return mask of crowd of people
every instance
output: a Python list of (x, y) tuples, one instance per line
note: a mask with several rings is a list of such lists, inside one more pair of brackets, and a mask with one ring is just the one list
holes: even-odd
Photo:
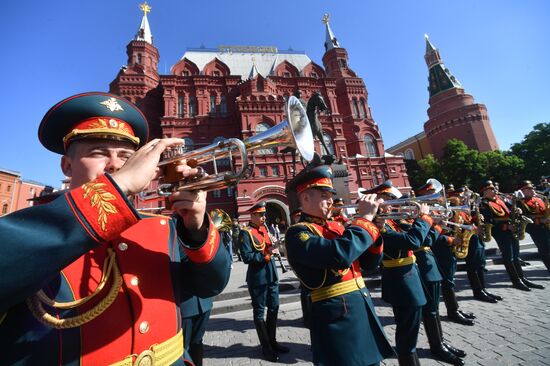
[[(484, 241), (495, 238), (513, 287), (523, 291), (545, 288), (525, 278), (519, 256), (519, 241), (526, 232), (532, 237), (546, 267), (550, 270), (550, 231), (547, 184), (539, 193), (530, 181), (523, 181), (516, 194), (502, 194), (490, 180), (476, 191), (448, 186), (445, 195), (433, 179), (406, 196), (388, 182), (360, 193), (351, 218), (346, 215), (344, 200), (335, 196), (331, 166), (320, 157), (287, 182), (286, 190), (298, 198), (291, 212), (292, 224), (283, 234), (278, 225), (266, 225), (266, 204), (260, 200), (249, 209), (250, 221), (244, 227), (234, 218), (225, 230), (218, 230), (206, 210), (206, 191), (176, 190), (166, 198), (173, 214), (159, 215), (136, 210), (128, 198), (142, 191), (164, 172), (157, 166), (164, 150), (184, 144), (182, 138), (149, 139), (148, 122), (135, 105), (113, 94), (93, 92), (68, 97), (55, 105), (45, 114), (38, 131), (40, 142), (49, 150), (61, 155), (61, 169), (70, 179), (69, 189), (42, 198), (36, 205), (0, 218), (0, 335), (3, 364), (50, 365), (202, 365), (203, 355), (202, 340), (212, 307), (213, 297), (223, 291), (229, 279), (234, 255), (248, 266), (246, 281), (252, 304), (254, 322), (264, 360), (275, 362), (290, 349), (277, 341), (279, 282), (275, 259), (282, 257), (278, 246), (283, 240), (286, 258), (300, 282), (305, 326), (309, 327), (314, 365), (376, 365), (385, 358), (397, 357), (400, 365), (420, 365), (416, 347), (420, 326), (423, 322), (433, 356), (452, 365), (464, 365), (465, 352), (445, 341), (439, 310), (440, 293), (443, 297), (449, 319), (469, 327), (475, 325), (475, 315), (460, 309), (454, 291), (454, 280), (458, 259), (466, 260), (468, 278), (475, 298), (492, 304), (503, 298), (488, 291), (484, 274), (485, 258)], [(364, 272), (381, 268), (383, 300), (392, 306), (397, 328), (394, 348), (387, 338), (363, 278)], [(203, 176), (200, 169), (175, 164), (175, 174), (184, 180)]]

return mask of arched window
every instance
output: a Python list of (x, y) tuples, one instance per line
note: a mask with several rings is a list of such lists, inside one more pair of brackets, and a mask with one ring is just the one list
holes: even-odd
[(366, 104), (364, 99), (362, 98), (361, 97), (360, 101), (361, 117), (365, 118), (367, 117)]
[(216, 94), (211, 94), (210, 97), (210, 112), (211, 114), (215, 114), (216, 112)]
[(191, 117), (195, 117), (197, 114), (197, 107), (196, 98), (193, 96), (189, 96), (189, 116)]
[(8, 205), (6, 202), (4, 205), (3, 203), (2, 210), (2, 215), (7, 214), (8, 209)]
[(367, 134), (368, 135), (365, 135), (364, 139), (366, 151), (368, 157), (373, 157), (378, 156), (376, 146), (373, 138), (371, 135)]
[(180, 118), (184, 117), (185, 113), (185, 108), (184, 97), (185, 96), (182, 95), (178, 96), (177, 117)]
[[(225, 158), (221, 159), (218, 159), (216, 160), (217, 164), (217, 166), (221, 167), (224, 166), (230, 166), (230, 162), (229, 158)], [(213, 143), (216, 143), (226, 139), (222, 136), (217, 136), (219, 137), (214, 138)]]
[[(257, 134), (261, 133), (271, 128), (271, 125), (265, 122), (262, 122), (257, 125), (255, 129), (256, 133)], [(277, 153), (276, 152), (276, 148), (268, 148), (266, 149), (260, 149), (256, 151), (258, 151), (258, 155), (271, 154)]]
[(227, 107), (226, 98), (223, 94), (220, 99), (220, 112), (222, 116), (226, 116), (227, 114)]
[(414, 153), (412, 149), (408, 149), (404, 151), (404, 158), (408, 160), (414, 160), (415, 158)]
[(375, 186), (377, 186), (381, 183), (379, 183), (377, 175), (375, 171), (372, 171), (372, 175), (373, 185)]
[[(323, 138), (324, 142), (327, 147), (329, 151), (324, 151), (325, 154), (330, 155), (335, 155), (335, 151), (334, 146), (332, 141), (332, 137), (327, 133), (324, 130), (323, 133)], [(324, 150), (324, 147), (321, 148)]]
[(194, 142), (191, 138), (187, 137), (185, 137), (184, 139), (183, 137), (184, 143), (183, 152), (186, 152), (194, 150)]
[(359, 111), (357, 101), (356, 99), (352, 99), (352, 107), (353, 117), (355, 118), (359, 118)]

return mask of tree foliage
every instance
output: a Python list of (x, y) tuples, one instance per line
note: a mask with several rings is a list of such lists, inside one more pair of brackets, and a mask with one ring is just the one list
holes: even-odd
[(435, 178), (445, 185), (452, 184), (456, 187), (467, 185), (475, 190), (485, 181), (489, 179), (499, 182), (503, 191), (512, 191), (523, 178), (524, 162), (521, 158), (511, 153), (498, 151), (482, 152), (468, 148), (463, 141), (454, 139), (449, 141), (445, 147), (443, 156), (440, 161), (429, 155), (417, 163), (419, 169), (409, 172), (409, 178), (413, 187), (417, 187), (425, 183), (428, 178)]
[(529, 179), (537, 183), (542, 176), (550, 175), (550, 123), (539, 123), (534, 126), (532, 131), (526, 135), (522, 141), (511, 146), (511, 152), (516, 156), (522, 159), (525, 163), (525, 167), (523, 172), (525, 179)]

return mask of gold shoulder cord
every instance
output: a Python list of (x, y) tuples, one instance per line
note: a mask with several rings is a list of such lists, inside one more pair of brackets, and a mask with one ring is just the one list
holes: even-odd
[[(109, 248), (107, 257), (103, 265), (102, 277), (95, 291), (90, 295), (78, 300), (60, 303), (51, 299), (41, 290), (26, 300), (26, 304), (33, 315), (37, 320), (46, 325), (56, 329), (65, 329), (78, 327), (91, 321), (105, 311), (115, 300), (122, 285), (122, 277), (116, 263), (115, 252)], [(91, 309), (82, 314), (69, 318), (59, 319), (45, 310), (43, 304), (59, 309), (70, 309), (75, 308), (87, 302), (97, 295), (104, 287), (112, 274), (114, 275), (113, 283), (106, 297)]]
[[(323, 279), (319, 286), (315, 287), (311, 287), (306, 284), (299, 276), (296, 272), (291, 265), (291, 268), (294, 273), (299, 280), (302, 285), (309, 290), (316, 290), (320, 288), (325, 284), (327, 276), (327, 269), (324, 269), (324, 272)], [(291, 226), (304, 226), (308, 228), (312, 233), (318, 236), (322, 237), (321, 233), (319, 232), (317, 228), (310, 224), (305, 222), (301, 222), (293, 225)], [(286, 250), (287, 258), (290, 263), (289, 253), (288, 255), (288, 250)]]
[(259, 245), (255, 243), (254, 237), (250, 230), (245, 230), (248, 234), (250, 237), (251, 242), (254, 248), (258, 251), (263, 252), (263, 251), (265, 248), (265, 241), (262, 241)]

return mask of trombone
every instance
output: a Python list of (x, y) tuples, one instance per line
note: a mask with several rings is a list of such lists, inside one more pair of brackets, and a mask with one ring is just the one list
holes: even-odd
[[(236, 138), (231, 138), (188, 152), (183, 152), (183, 146), (167, 150), (158, 166), (165, 167), (164, 181), (155, 190), (143, 191), (138, 195), (141, 200), (146, 201), (168, 196), (178, 190), (203, 190), (208, 191), (221, 189), (238, 183), (241, 179), (246, 178), (249, 168), (249, 156), (253, 150), (277, 147), (291, 147), (297, 149), (304, 160), (311, 161), (314, 154), (314, 142), (311, 127), (304, 107), (296, 97), (291, 96), (285, 106), (285, 112), (287, 119), (273, 127), (261, 133), (244, 140), (240, 140)], [(209, 163), (213, 163), (214, 174), (210, 175), (203, 174), (191, 179), (181, 179), (174, 169), (182, 161), (193, 168)], [(231, 170), (218, 172), (217, 161), (229, 157)], [(237, 171), (233, 166), (232, 158), (234, 154), (240, 156), (241, 166)]]

